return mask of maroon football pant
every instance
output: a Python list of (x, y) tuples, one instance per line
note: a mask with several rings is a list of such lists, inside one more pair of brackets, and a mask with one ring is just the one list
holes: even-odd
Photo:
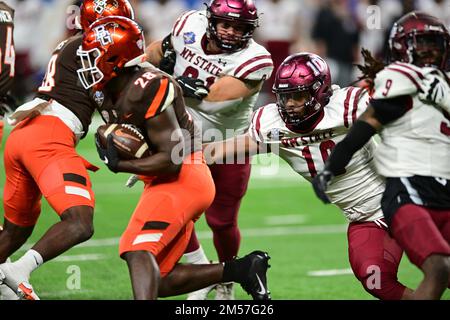
[(397, 281), (397, 274), (403, 251), (394, 239), (390, 237), (389, 233), (385, 227), (374, 222), (354, 222), (349, 224), (347, 233), (348, 241), (349, 259), (352, 270), (367, 292), (379, 299), (386, 300), (400, 300), (406, 287)]
[(433, 254), (438, 254), (450, 256), (450, 210), (436, 210), (412, 204), (407, 204), (400, 207), (394, 215), (391, 226), (391, 232), (393, 236), (404, 250), (411, 262), (415, 265), (420, 268), (427, 257)]
[[(213, 233), (213, 240), (218, 256), (220, 263), (231, 259), (237, 255), (239, 250), (241, 236), (237, 223), (238, 213), (241, 201), (246, 192), (251, 170), (250, 160), (248, 158), (245, 164), (216, 164), (210, 166), (211, 173), (216, 187), (216, 194), (212, 205), (207, 209), (205, 214), (206, 220)], [(199, 248), (199, 243), (194, 231), (190, 242), (185, 252), (191, 252)]]

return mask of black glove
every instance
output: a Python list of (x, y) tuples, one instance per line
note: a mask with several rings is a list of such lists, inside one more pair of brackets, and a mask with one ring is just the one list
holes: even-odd
[(176, 79), (176, 80), (181, 87), (183, 91), (183, 95), (186, 97), (202, 100), (208, 95), (209, 91), (209, 89), (207, 88), (202, 80), (190, 77), (181, 76), (177, 78)]
[(114, 144), (112, 135), (108, 135), (107, 140), (107, 147), (103, 148), (99, 139), (98, 133), (96, 133), (95, 136), (95, 140), (97, 151), (101, 160), (107, 165), (109, 169), (115, 173), (119, 172), (118, 171), (118, 164), (120, 160), (118, 154), (118, 152)]
[(173, 74), (176, 61), (176, 53), (171, 43), (171, 36), (170, 34), (164, 38), (162, 42), (162, 47), (163, 57), (160, 62), (159, 67), (159, 69), (171, 75)]
[(10, 113), (14, 111), (17, 107), (17, 106), (16, 102), (14, 98), (8, 94), (4, 95), (5, 96), (0, 97), (0, 117), (3, 117), (6, 113)]
[(332, 172), (326, 169), (321, 172), (317, 174), (314, 178), (312, 182), (313, 187), (316, 194), (325, 204), (330, 203), (330, 201), (328, 197), (325, 192), (326, 191), (331, 180), (334, 176)]

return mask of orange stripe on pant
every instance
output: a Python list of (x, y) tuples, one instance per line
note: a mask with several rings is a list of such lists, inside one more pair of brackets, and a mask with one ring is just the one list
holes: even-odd
[(165, 276), (172, 270), (183, 254), (188, 243), (192, 232), (194, 223), (212, 202), (215, 194), (215, 187), (209, 169), (205, 163), (201, 152), (196, 152), (186, 158), (183, 164), (177, 180), (158, 184), (147, 183), (136, 208), (125, 231), (120, 240), (119, 251), (121, 256), (126, 252), (143, 250), (151, 252), (156, 258), (160, 268), (161, 275)]
[[(39, 116), (32, 119), (24, 120), (13, 129), (6, 142), (4, 155), (5, 163), (6, 181), (4, 191), (4, 204), (5, 218), (16, 225), (23, 226), (31, 226), (35, 225), (40, 213), (42, 194), (46, 197), (48, 202), (59, 215), (68, 209), (75, 206), (87, 206), (94, 207), (95, 200), (85, 162), (83, 158), (76, 153), (75, 146), (75, 137), (73, 133), (59, 118), (52, 116)], [(66, 178), (68, 177), (78, 177), (74, 179)]]

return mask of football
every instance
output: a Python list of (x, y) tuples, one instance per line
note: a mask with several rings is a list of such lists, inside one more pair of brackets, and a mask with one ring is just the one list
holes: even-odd
[(111, 134), (113, 138), (114, 145), (116, 146), (120, 158), (126, 160), (138, 159), (147, 157), (151, 155), (149, 147), (145, 140), (144, 136), (142, 134), (134, 125), (128, 124), (103, 124), (96, 129), (99, 136), (100, 143), (102, 147), (106, 147), (107, 141), (107, 137)]

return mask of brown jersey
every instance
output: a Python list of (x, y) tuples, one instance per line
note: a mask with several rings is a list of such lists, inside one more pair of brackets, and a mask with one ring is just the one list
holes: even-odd
[[(180, 128), (183, 130), (185, 144), (184, 155), (201, 150), (201, 135), (199, 129), (195, 126), (191, 116), (186, 110), (181, 88), (172, 78), (158, 69), (151, 67), (145, 68), (137, 68), (130, 76), (128, 83), (119, 94), (111, 92), (111, 97), (116, 96), (117, 98), (112, 101), (114, 108), (108, 111), (104, 110), (100, 110), (101, 113), (109, 112), (110, 122), (133, 124), (140, 128), (142, 132), (146, 132), (145, 127), (145, 121), (160, 114), (167, 108), (173, 108)], [(151, 137), (147, 137), (149, 141), (151, 145)]]
[(0, 1), (0, 63), (0, 96), (5, 95), (11, 88), (15, 71), (15, 56), (13, 35), (14, 25), (14, 10), (2, 1)]
[(81, 122), (85, 133), (87, 132), (94, 110), (103, 103), (104, 98), (103, 93), (98, 91), (94, 92), (85, 89), (79, 81), (77, 71), (80, 67), (80, 63), (79, 58), (76, 53), (82, 42), (82, 35), (77, 35), (67, 39), (59, 44), (54, 51), (48, 65), (47, 72), (40, 87), (38, 89), (38, 93), (36, 97), (46, 100), (54, 99), (75, 114)]

